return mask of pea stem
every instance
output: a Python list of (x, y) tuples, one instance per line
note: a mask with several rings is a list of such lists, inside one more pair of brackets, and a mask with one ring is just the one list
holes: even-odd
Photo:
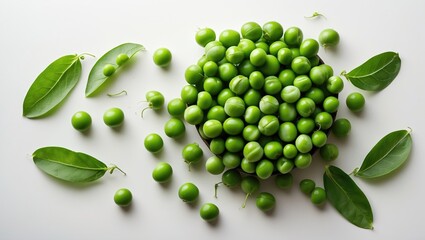
[(219, 182), (215, 184), (214, 189), (214, 197), (217, 198), (217, 194), (218, 190), (217, 192), (220, 183), (221, 185), (222, 183), (223, 182)]
[(88, 53), (81, 53), (83, 54), (78, 54), (80, 55), (76, 56), (82, 60), (86, 59), (85, 58), (85, 55), (90, 56), (94, 58), (95, 58), (95, 55)]
[(127, 174), (121, 169), (117, 166), (116, 165), (112, 165), (112, 166), (107, 169), (111, 172), (109, 173), (112, 174), (115, 169), (117, 169), (122, 173), (125, 175)]
[(123, 90), (117, 93), (107, 93), (107, 96), (111, 97), (115, 97), (123, 95), (127, 95), (128, 94), (126, 90)]
[(143, 115), (145, 110), (147, 109), (151, 109), (151, 107), (149, 106), (147, 107), (145, 107), (141, 112), (141, 118), (145, 118), (144, 117)]
[(310, 16), (305, 16), (305, 18), (310, 19), (316, 18), (318, 17), (322, 17), (326, 19), (326, 18), (327, 17), (322, 14), (316, 11)]
[(247, 193), (245, 197), (244, 201), (242, 205), (242, 208), (245, 208), (246, 206), (247, 200), (250, 195), (250, 193)]

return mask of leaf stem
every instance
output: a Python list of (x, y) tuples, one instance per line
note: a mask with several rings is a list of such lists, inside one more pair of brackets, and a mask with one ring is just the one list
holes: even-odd
[(81, 53), (83, 54), (78, 54), (80, 55), (76, 56), (82, 60), (84, 60), (85, 59), (85, 55), (90, 56), (94, 58), (95, 58), (95, 55), (94, 55), (90, 53)]
[(326, 19), (326, 18), (327, 17), (322, 14), (316, 11), (310, 16), (305, 16), (306, 19), (311, 19), (319, 17), (322, 17)]
[(111, 172), (109, 173), (112, 174), (115, 169), (117, 169), (122, 173), (125, 175), (127, 174), (121, 169), (117, 166), (116, 165), (112, 165), (112, 166), (107, 169)]

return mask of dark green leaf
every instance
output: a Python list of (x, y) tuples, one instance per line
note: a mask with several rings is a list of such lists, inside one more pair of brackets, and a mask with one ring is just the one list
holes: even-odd
[[(105, 76), (103, 73), (103, 69), (106, 64), (112, 64), (116, 69), (117, 70), (124, 65), (118, 66), (116, 63), (116, 57), (120, 54), (126, 54), (130, 59), (138, 52), (144, 50), (144, 48), (142, 45), (133, 43), (125, 43), (118, 46), (109, 51), (102, 56), (95, 64), (91, 70), (89, 76), (85, 92), (86, 97), (92, 96), (110, 77)], [(114, 75), (117, 73), (113, 74)]]
[(412, 145), (412, 140), (410, 130), (400, 130), (392, 132), (383, 137), (372, 149), (367, 155), (364, 160), (360, 168), (355, 170), (355, 176), (369, 179), (381, 177), (390, 173), (394, 171), (402, 165), (407, 159), (411, 151)]
[(387, 87), (395, 78), (399, 72), (401, 65), (401, 60), (398, 53), (392, 52), (384, 52), (373, 57), (368, 60), (362, 64), (358, 67), (347, 73), (342, 74), (355, 86), (361, 89), (369, 91), (379, 91)]
[(81, 68), (80, 56), (74, 55), (67, 55), (56, 60), (52, 63), (38, 76), (29, 89), (25, 97), (23, 105), (23, 114), (25, 117), (32, 118), (41, 117), (50, 111), (61, 103), (76, 85), (79, 80), (81, 73)]
[(351, 223), (361, 228), (369, 229), (373, 229), (373, 215), (371, 207), (367, 198), (361, 190), (351, 178), (351, 177), (337, 167), (333, 166), (327, 166), (323, 178), (323, 179), (327, 197), (329, 201), (340, 214)]
[(100, 178), (109, 170), (112, 172), (117, 166), (108, 167), (102, 162), (91, 156), (84, 153), (77, 152), (61, 147), (44, 147), (37, 150), (33, 153), (33, 160), (37, 167), (46, 173), (54, 177), (71, 182), (90, 182)]

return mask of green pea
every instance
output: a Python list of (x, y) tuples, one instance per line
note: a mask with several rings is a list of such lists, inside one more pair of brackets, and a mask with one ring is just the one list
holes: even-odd
[(278, 188), (283, 189), (287, 189), (291, 187), (293, 183), (293, 175), (291, 173), (288, 173), (284, 174), (280, 174), (276, 175), (275, 179), (275, 183)]
[(196, 65), (197, 65), (202, 68), (204, 68), (202, 67), (206, 64), (205, 63), (209, 61), (206, 57), (205, 53), (204, 55), (201, 56), (198, 60)]
[(196, 163), (200, 161), (203, 155), (203, 151), (197, 143), (190, 143), (186, 145), (185, 145), (183, 149), (182, 150), (182, 156), (185, 162), (189, 164)]
[(327, 144), (326, 144), (322, 147), (321, 147), (319, 152), (321, 157), (324, 161), (329, 162), (333, 161), (338, 157), (339, 153), (338, 147), (335, 144), (329, 143)]
[(119, 108), (114, 107), (105, 111), (103, 115), (103, 120), (106, 125), (110, 127), (114, 128), (118, 127), (122, 125), (124, 121), (124, 112)]
[(218, 155), (222, 154), (225, 150), (225, 143), (224, 139), (220, 138), (215, 138), (211, 140), (210, 145), (210, 149), (213, 154)]
[(257, 48), (253, 50), (250, 55), (250, 60), (252, 64), (253, 65), (259, 67), (264, 65), (266, 61), (267, 52), (260, 48)]
[(220, 92), (217, 96), (217, 102), (220, 106), (224, 106), (225, 102), (231, 97), (237, 96), (236, 95), (233, 91), (228, 88), (226, 88), (221, 91)]
[(245, 112), (244, 115), (244, 120), (249, 124), (257, 124), (261, 117), (261, 113), (260, 108), (259, 108), (256, 106), (250, 106), (248, 107), (247, 107)]
[(310, 195), (313, 190), (315, 189), (316, 185), (314, 181), (310, 179), (304, 179), (300, 181), (299, 185), (300, 191), (307, 195)]
[(252, 89), (250, 89), (244, 94), (243, 99), (244, 101), (247, 106), (258, 106), (261, 99), (262, 95), (258, 90)]
[(299, 88), (295, 86), (290, 85), (285, 87), (284, 87), (281, 92), (281, 99), (287, 103), (295, 103), (300, 98), (301, 94), (301, 93)]
[(226, 50), (225, 57), (227, 61), (233, 64), (237, 64), (241, 63), (244, 59), (245, 57), (245, 53), (239, 47), (235, 46), (231, 46)]
[(249, 79), (246, 77), (242, 75), (239, 75), (235, 77), (229, 82), (229, 89), (237, 95), (241, 95), (245, 93), (248, 90), (249, 86)]
[(126, 207), (130, 205), (132, 201), (133, 196), (130, 190), (125, 188), (120, 188), (122, 189), (117, 190), (115, 194), (114, 195), (114, 201), (118, 206), (122, 207)]
[(326, 130), (330, 128), (332, 126), (333, 122), (333, 118), (331, 114), (327, 112), (319, 112), (315, 117), (315, 121), (317, 125), (318, 125), (320, 129)]
[(339, 106), (339, 102), (338, 98), (337, 98), (333, 96), (329, 96), (325, 98), (323, 102), (323, 108), (326, 112), (330, 113), (334, 113), (338, 110)]
[(238, 170), (232, 169), (228, 169), (230, 170), (226, 170), (222, 175), (222, 181), (224, 185), (230, 188), (236, 187), (240, 185), (242, 180), (242, 177)]
[(351, 124), (349, 120), (345, 118), (342, 118), (335, 120), (333, 124), (331, 129), (333, 134), (338, 137), (345, 137), (350, 133), (351, 129)]
[(282, 174), (287, 174), (291, 172), (294, 167), (294, 164), (292, 160), (282, 157), (276, 161), (276, 169)]
[(106, 64), (103, 69), (103, 74), (107, 77), (108, 77), (114, 74), (116, 70), (115, 66), (111, 64)]
[(216, 40), (212, 41), (211, 41), (205, 45), (204, 50), (205, 55), (212, 47), (219, 46), (223, 46), (223, 45), (220, 41)]
[(206, 58), (210, 61), (216, 62), (217, 63), (219, 62), (225, 57), (226, 49), (224, 46), (221, 46), (217, 45), (219, 46), (214, 46), (209, 49), (206, 53)]
[(321, 31), (319, 35), (319, 41), (322, 46), (326, 48), (327, 47), (333, 47), (337, 46), (340, 40), (340, 36), (339, 36), (338, 32), (333, 29), (329, 29), (329, 28)]
[(278, 141), (272, 141), (268, 143), (267, 143), (264, 148), (264, 155), (269, 159), (273, 160), (277, 159), (281, 156), (283, 152), (283, 148), (282, 144)]
[(158, 110), (162, 108), (164, 104), (165, 100), (165, 99), (162, 93), (159, 92), (154, 90), (153, 90), (146, 92), (145, 97), (147, 101), (149, 104), (148, 108), (155, 109), (153, 110)]
[(284, 65), (289, 65), (292, 61), (293, 59), (292, 52), (289, 48), (285, 47), (280, 49), (279, 50), (277, 54), (277, 58), (280, 63)]
[(88, 130), (90, 127), (92, 122), (92, 118), (91, 117), (87, 112), (83, 111), (78, 111), (73, 115), (71, 119), (71, 123), (74, 128), (75, 129), (82, 132)]
[(276, 75), (280, 70), (280, 63), (276, 57), (272, 55), (269, 54), (266, 56), (266, 60), (264, 64), (260, 67), (260, 71), (264, 74), (269, 76)]
[(216, 35), (214, 30), (210, 28), (202, 28), (197, 31), (195, 35), (195, 40), (200, 46), (205, 47), (208, 43), (213, 41), (216, 39)]
[(164, 131), (167, 136), (171, 138), (177, 138), (181, 136), (185, 133), (185, 126), (182, 120), (178, 118), (174, 117), (172, 117), (165, 123), (164, 127)]
[(216, 106), (214, 106), (208, 110), (207, 115), (207, 119), (210, 120), (214, 119), (217, 120), (222, 123), (226, 120), (228, 116), (226, 114), (223, 107), (218, 105)]
[(256, 141), (260, 138), (261, 134), (261, 133), (256, 125), (247, 125), (243, 130), (242, 134), (244, 139), (247, 141)]
[(269, 46), (266, 42), (262, 41), (257, 41), (255, 44), (256, 48), (260, 48), (263, 49), (267, 54), (269, 51)]
[(219, 40), (223, 45), (223, 46), (227, 48), (232, 46), (236, 46), (238, 45), (240, 40), (240, 33), (234, 30), (229, 29), (221, 32), (219, 36)]
[(309, 73), (309, 72), (311, 68), (311, 64), (307, 57), (302, 56), (298, 56), (294, 58), (291, 63), (291, 69), (296, 73), (300, 75)]
[(210, 93), (212, 96), (216, 96), (223, 88), (223, 83), (219, 78), (213, 77), (209, 77), (204, 80), (203, 87), (205, 91)]
[(223, 131), (223, 127), (220, 121), (216, 120), (207, 120), (203, 125), (203, 131), (205, 135), (209, 138), (215, 138), (221, 135), (222, 131)]
[(343, 89), (344, 87), (344, 83), (340, 76), (332, 76), (331, 77), (327, 79), (326, 86), (327, 90), (331, 93), (336, 94), (340, 93)]
[(126, 54), (120, 53), (122, 54), (119, 54), (116, 58), (116, 64), (119, 66), (123, 65), (123, 64), (129, 60), (129, 56)]
[(277, 117), (273, 115), (264, 115), (260, 120), (258, 124), (258, 127), (261, 133), (266, 136), (271, 136), (278, 132), (279, 128), (279, 121)]
[(250, 176), (246, 176), (242, 178), (241, 183), (241, 188), (244, 193), (246, 193), (246, 195), (244, 203), (242, 204), (242, 208), (245, 208), (248, 197), (255, 192), (260, 188), (260, 182), (256, 177)]
[(290, 143), (288, 144), (286, 144), (283, 149), (283, 156), (286, 158), (290, 159), (295, 158), (298, 153), (298, 151), (295, 145)]
[(208, 158), (205, 164), (205, 168), (210, 174), (217, 175), (218, 175), (224, 172), (225, 166), (222, 159), (216, 156), (211, 156), (213, 157)]
[(262, 97), (259, 104), (259, 108), (261, 112), (268, 115), (273, 114), (277, 112), (279, 108), (279, 104), (278, 99), (270, 95), (266, 95)]
[(295, 166), (300, 169), (304, 169), (310, 166), (312, 161), (312, 157), (311, 154), (307, 153), (300, 153), (295, 157), (294, 162)]
[(291, 27), (287, 29), (284, 34), (284, 39), (285, 43), (292, 47), (299, 47), (301, 43), (303, 40), (303, 33), (301, 29), (297, 27)]
[(323, 102), (325, 98), (325, 94), (323, 90), (319, 88), (315, 87), (311, 87), (305, 94), (305, 97), (312, 99), (315, 103), (315, 104), (319, 104), (323, 103)]
[(165, 162), (161, 162), (157, 164), (152, 173), (152, 177), (156, 182), (163, 183), (170, 181), (171, 178), (173, 173), (173, 169), (172, 169), (171, 165)]
[(263, 33), (262, 34), (262, 29), (260, 25), (258, 23), (254, 22), (248, 22), (244, 24), (243, 24), (241, 28), (241, 32), (242, 38), (248, 39), (254, 42), (260, 39)]
[(280, 93), (282, 89), (282, 85), (280, 81), (277, 77), (273, 76), (270, 76), (265, 78), (265, 82), (263, 88), (263, 89), (266, 94), (273, 95), (278, 94)]
[(298, 131), (297, 133), (297, 128), (295, 124), (291, 122), (285, 122), (281, 124), (280, 123), (278, 135), (280, 139), (285, 142), (290, 142), (294, 141), (297, 137)]
[(295, 78), (293, 83), (295, 87), (297, 87), (301, 92), (305, 92), (311, 89), (312, 85), (312, 82), (310, 78), (306, 75), (300, 75)]
[(185, 202), (190, 203), (196, 201), (199, 195), (199, 191), (198, 187), (194, 184), (190, 182), (187, 182), (183, 184), (179, 187), (178, 194), (179, 198)]
[(172, 59), (172, 55), (169, 49), (167, 48), (158, 48), (153, 54), (153, 60), (156, 65), (162, 67), (166, 67), (170, 65)]
[[(212, 61), (208, 61), (203, 65), (202, 70), (206, 77), (211, 77), (215, 76), (218, 72), (218, 67), (217, 63), (216, 63)], [(198, 81), (199, 82), (202, 78)]]
[(316, 56), (319, 50), (319, 43), (314, 39), (306, 39), (301, 43), (300, 48), (300, 53), (301, 55), (306, 57), (309, 58)]
[(353, 92), (349, 94), (346, 99), (346, 104), (349, 109), (353, 112), (357, 112), (361, 111), (364, 107), (365, 103), (365, 99), (363, 95), (361, 93), (357, 92)]
[(205, 91), (203, 91), (198, 93), (197, 101), (197, 105), (203, 110), (206, 110), (210, 108), (213, 102), (213, 101), (212, 97), (210, 93)]
[[(230, 152), (231, 153), (237, 153), (243, 150), (244, 146), (245, 146), (245, 142), (243, 138), (239, 136), (230, 136), (225, 140), (225, 144), (226, 150)], [(239, 165), (238, 163), (237, 167)], [(240, 164), (240, 159), (239, 162)]]
[(321, 65), (317, 66), (315, 66), (310, 69), (309, 76), (312, 82), (317, 86), (319, 86), (326, 82), (328, 78), (329, 78), (328, 73), (325, 68)]
[(308, 58), (310, 62), (312, 67), (317, 66), (318, 66), (321, 60), (318, 55), (315, 55), (315, 56)]
[(252, 142), (249, 142), (244, 146), (243, 153), (245, 159), (249, 162), (256, 162), (260, 160), (263, 156), (264, 153), (263, 149), (259, 143), (254, 141), (250, 141)]
[(314, 112), (316, 107), (314, 102), (312, 99), (303, 97), (298, 100), (296, 104), (296, 109), (300, 116), (301, 115), (303, 117), (307, 117), (311, 116)]
[(275, 21), (271, 21), (266, 23), (263, 25), (263, 36), (265, 40), (269, 42), (273, 42), (279, 40), (283, 35), (283, 28), (281, 24)]
[(310, 118), (300, 118), (297, 122), (297, 128), (298, 132), (304, 134), (308, 134), (312, 132), (316, 126), (316, 124), (314, 120)]
[(202, 205), (200, 209), (200, 215), (202, 219), (208, 222), (211, 222), (217, 219), (219, 215), (219, 209), (215, 204), (211, 203), (206, 203)]
[(239, 97), (232, 97), (228, 99), (227, 100), (224, 105), (224, 109), (227, 115), (231, 117), (240, 117), (244, 114), (245, 110), (245, 104), (244, 100)]
[(241, 162), (241, 158), (239, 154), (237, 154), (230, 152), (226, 152), (223, 156), (223, 163), (227, 169), (233, 169), (239, 167)]
[(243, 130), (245, 126), (244, 127), (244, 123), (242, 119), (237, 117), (230, 117), (226, 119), (223, 124), (223, 128), (224, 132), (230, 135), (239, 135)]
[(311, 137), (312, 141), (312, 142), (314, 146), (319, 148), (324, 146), (325, 145), (327, 141), (327, 137), (326, 133), (320, 130), (318, 130), (314, 132)]
[(320, 205), (323, 204), (326, 200), (326, 193), (324, 189), (320, 187), (316, 187), (316, 189), (315, 187), (311, 193), (310, 198), (310, 199), (312, 203), (316, 205)]
[(270, 211), (274, 208), (276, 204), (276, 200), (274, 196), (270, 193), (266, 192), (262, 192), (257, 196), (256, 201), (256, 207), (265, 212)]
[(222, 81), (227, 82), (237, 76), (238, 72), (236, 66), (230, 63), (225, 63), (221, 65), (219, 65), (218, 74), (219, 72), (219, 77)]
[(272, 162), (269, 160), (264, 159), (259, 161), (256, 167), (256, 174), (259, 178), (263, 180), (267, 179), (272, 175), (274, 170), (274, 166)]
[(280, 117), (281, 121), (286, 122), (294, 121), (297, 118), (298, 114), (295, 105), (290, 103), (284, 102), (279, 105), (279, 119)]
[(295, 72), (291, 69), (284, 69), (279, 73), (279, 77), (278, 77), (283, 87), (290, 86), (288, 85), (293, 85), (293, 82), (296, 76)]
[(178, 117), (183, 115), (185, 108), (186, 110), (186, 105), (182, 99), (180, 98), (175, 98), (171, 100), (170, 100), (167, 105), (167, 110), (170, 115), (174, 117)]
[(246, 173), (255, 173), (256, 168), (256, 164), (255, 162), (251, 162), (245, 158), (243, 158), (241, 162), (240, 168)]
[(287, 48), (288, 47), (287, 44), (280, 40), (278, 41), (276, 41), (271, 44), (270, 43), (269, 49), (269, 53), (274, 56), (277, 57), (278, 57), (278, 54), (279, 50), (283, 48)]
[(249, 57), (251, 52), (256, 48), (255, 44), (252, 40), (248, 39), (241, 39), (238, 45), (239, 48), (244, 52), (245, 58), (247, 58)]
[(184, 118), (186, 122), (192, 125), (196, 125), (201, 123), (203, 121), (204, 115), (203, 111), (202, 110), (199, 106), (195, 105), (190, 105), (192, 106), (187, 107), (184, 112)]
[(292, 55), (293, 59), (294, 59), (299, 56), (300, 56), (300, 52), (298, 47), (294, 48), (290, 48), (292, 52)]
[(245, 59), (243, 62), (238, 65), (238, 70), (240, 74), (244, 76), (249, 77), (249, 75), (253, 72), (257, 70), (257, 68), (253, 65), (252, 64), (249, 59)]
[(198, 90), (192, 85), (185, 85), (181, 90), (181, 97), (182, 101), (186, 104), (192, 104), (196, 103), (198, 94)]
[(311, 151), (313, 147), (312, 141), (310, 136), (305, 134), (299, 134), (295, 141), (295, 145), (299, 152), (302, 153), (307, 153)]
[(159, 135), (155, 133), (151, 133), (146, 136), (144, 140), (144, 145), (147, 150), (152, 153), (156, 153), (160, 151), (163, 147), (164, 143), (160, 135)]

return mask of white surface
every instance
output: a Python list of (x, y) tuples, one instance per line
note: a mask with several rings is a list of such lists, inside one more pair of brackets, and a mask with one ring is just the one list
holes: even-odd
[[(1, 164), (0, 185), (0, 239), (260, 239), (424, 239), (423, 216), (425, 212), (423, 185), (425, 181), (424, 143), (425, 133), (423, 62), (425, 35), (423, 29), (425, 2), (421, 1), (258, 1), (123, 1), (12, 1), (0, 0), (1, 104), (2, 111), (0, 141)], [(279, 21), (286, 28), (295, 25), (303, 29), (305, 38), (316, 37), (323, 28), (332, 27), (338, 30), (342, 39), (337, 51), (320, 51), (320, 56), (335, 69), (336, 73), (353, 68), (375, 54), (390, 50), (400, 52), (402, 67), (398, 77), (387, 89), (375, 94), (365, 93), (367, 103), (365, 111), (359, 115), (351, 114), (343, 104), (338, 116), (350, 118), (354, 130), (346, 141), (336, 141), (340, 149), (340, 157), (334, 164), (349, 172), (360, 165), (365, 155), (380, 138), (391, 131), (411, 127), (414, 146), (408, 163), (396, 174), (384, 181), (370, 182), (354, 179), (370, 199), (375, 218), (373, 231), (360, 229), (347, 222), (328, 204), (322, 209), (313, 206), (295, 185), (291, 191), (279, 191), (264, 183), (262, 189), (275, 193), (278, 203), (273, 214), (264, 214), (256, 209), (254, 199), (250, 199), (245, 210), (240, 207), (244, 197), (241, 191), (231, 191), (223, 187), (219, 188), (219, 199), (213, 198), (213, 186), (221, 178), (207, 174), (201, 164), (189, 173), (179, 154), (183, 144), (199, 140), (194, 129), (188, 126), (187, 136), (181, 143), (165, 138), (165, 150), (158, 156), (147, 153), (143, 146), (143, 139), (149, 132), (162, 132), (162, 127), (167, 118), (167, 112), (146, 111), (144, 120), (139, 117), (146, 91), (156, 89), (163, 91), (167, 100), (179, 96), (180, 89), (184, 84), (184, 69), (201, 57), (202, 49), (194, 42), (194, 35), (198, 28), (208, 26), (219, 32), (227, 28), (239, 30), (241, 25), (247, 21), (255, 21), (261, 24), (271, 20)], [(88, 57), (83, 62), (83, 73), (80, 82), (59, 110), (47, 118), (32, 121), (22, 117), (22, 101), (31, 83), (48, 64), (62, 55), (89, 52), (99, 57), (111, 48), (125, 42), (142, 43), (148, 50), (138, 55), (136, 63), (126, 71), (108, 88), (108, 92), (128, 91), (128, 96), (112, 98), (103, 95), (92, 98), (84, 98), (84, 91), (88, 73), (96, 60)], [(45, 175), (32, 163), (31, 154), (35, 149), (50, 145), (57, 145), (88, 153), (107, 163), (115, 163), (127, 172), (127, 177), (117, 172), (95, 183), (81, 186), (63, 183)], [(104, 125), (101, 118), (104, 111), (113, 106), (121, 107), (126, 113), (125, 126), (119, 131), (113, 131)], [(162, 186), (151, 180), (151, 171), (158, 161), (166, 161), (172, 164), (175, 174), (170, 185)], [(181, 202), (177, 195), (177, 188), (186, 181), (191, 181), (199, 186), (201, 192), (199, 204), (191, 206)], [(89, 134), (81, 134), (72, 128), (70, 122), (71, 115), (78, 110), (87, 110), (93, 116), (93, 125)], [(201, 203), (210, 201), (217, 204), (221, 211), (220, 219), (214, 226), (200, 220), (198, 209)], [(154, 49), (166, 46), (174, 53), (172, 65), (167, 71), (156, 67), (151, 59)], [(130, 188), (134, 195), (133, 205), (128, 211), (117, 207), (112, 200), (115, 191), (122, 187)], [(318, 159), (310, 169), (296, 173), (296, 182), (305, 177), (313, 178), (321, 186), (322, 164)], [(327, 18), (308, 20), (303, 17), (316, 11), (323, 13)], [(356, 88), (347, 83), (340, 99)], [(206, 157), (211, 155), (204, 146)]]

